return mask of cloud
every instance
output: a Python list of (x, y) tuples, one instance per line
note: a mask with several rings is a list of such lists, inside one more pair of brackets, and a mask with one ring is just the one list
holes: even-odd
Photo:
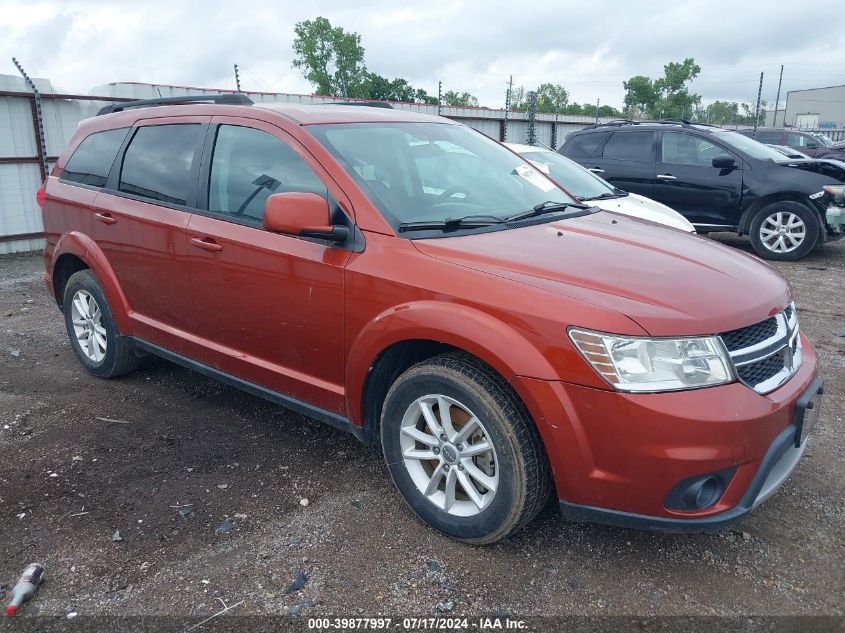
[[(354, 4), (339, 0), (293, 3), (241, 0), (237, 3), (207, 3), (200, 0), (101, 1), (5, 2), (0, 19), (0, 39), (9, 55), (17, 56), (32, 76), (49, 78), (55, 86), (82, 91), (114, 80), (233, 88), (232, 64), (238, 62), (245, 89), (309, 93), (312, 89), (298, 70), (291, 68), (293, 24), (322, 14), (338, 25), (361, 34), (369, 70), (391, 77), (402, 77), (433, 94), (441, 80), (445, 89), (469, 90), (485, 105), (501, 107), (508, 77), (529, 89), (547, 81), (564, 84), (574, 101), (622, 105), (622, 81), (634, 75), (659, 76), (665, 63), (693, 56), (703, 71), (692, 87), (707, 100), (755, 100), (760, 70), (765, 71), (763, 99), (774, 100), (780, 63), (785, 64), (783, 98), (787, 90), (845, 83), (845, 23), (831, 19), (821, 30), (813, 19), (798, 27), (798, 17), (835, 15), (842, 11), (838, 1), (805, 0), (797, 17), (795, 5), (759, 1), (717, 6), (702, 0), (679, 2), (648, 0), (632, 3), (609, 1), (523, 4), (496, 0), (469, 2), (439, 0), (403, 5), (386, 0)], [(0, 73), (17, 74), (9, 59), (0, 59)]]

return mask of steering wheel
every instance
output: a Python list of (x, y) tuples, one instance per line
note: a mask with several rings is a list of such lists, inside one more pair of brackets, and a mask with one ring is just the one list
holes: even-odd
[(464, 200), (471, 197), (471, 192), (467, 189), (463, 187), (459, 186), (455, 186), (448, 189), (443, 192), (438, 198), (446, 200), (444, 199), (450, 198), (457, 194), (461, 193), (465, 195), (463, 199)]

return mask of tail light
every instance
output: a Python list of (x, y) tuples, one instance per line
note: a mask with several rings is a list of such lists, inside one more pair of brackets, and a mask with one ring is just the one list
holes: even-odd
[(37, 191), (36, 196), (36, 200), (39, 207), (43, 209), (46, 201), (46, 196), (45, 185), (42, 185)]

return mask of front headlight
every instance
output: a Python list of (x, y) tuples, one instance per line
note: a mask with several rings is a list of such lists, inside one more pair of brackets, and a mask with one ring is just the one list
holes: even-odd
[(727, 351), (718, 337), (700, 337), (675, 339), (628, 337), (572, 328), (568, 331), (570, 338), (587, 361), (605, 380), (618, 390), (629, 392), (659, 392), (692, 389), (719, 385), (733, 382), (735, 377)]
[(836, 203), (842, 203), (845, 199), (845, 184), (840, 184), (838, 185), (825, 185), (823, 188), (824, 191), (830, 195)]

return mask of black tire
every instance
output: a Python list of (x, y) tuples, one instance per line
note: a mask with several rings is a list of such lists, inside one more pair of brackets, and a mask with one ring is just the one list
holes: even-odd
[[(109, 304), (95, 275), (90, 270), (86, 269), (74, 273), (69, 279), (65, 287), (63, 299), (63, 308), (66, 327), (71, 345), (79, 361), (90, 374), (99, 378), (112, 378), (126, 374), (137, 368), (141, 360), (133, 348), (119, 332)], [(105, 330), (106, 348), (103, 358), (96, 363), (86, 354), (76, 336), (72, 319), (72, 302), (80, 289), (93, 297), (100, 309), (102, 326)]]
[[(787, 200), (770, 203), (758, 210), (752, 220), (750, 227), (750, 239), (755, 252), (764, 259), (779, 261), (795, 261), (804, 257), (814, 249), (819, 241), (821, 229), (818, 214), (801, 203)], [(768, 246), (764, 241), (761, 232), (764, 222), (771, 216), (780, 212), (793, 214), (800, 218), (805, 227), (804, 236), (797, 247), (787, 252), (779, 252)]]
[[(449, 353), (422, 362), (405, 371), (390, 388), (382, 409), (381, 436), (384, 455), (393, 480), (408, 505), (429, 525), (452, 537), (468, 543), (485, 544), (497, 541), (520, 529), (533, 519), (548, 501), (551, 491), (551, 476), (547, 458), (537, 430), (525, 406), (507, 383), (492, 369), (470, 356), (459, 353)], [(474, 516), (453, 516), (430, 501), (418, 488), (405, 465), (400, 443), (401, 423), (406, 411), (420, 398), (429, 394), (441, 394), (465, 404), (483, 424), (496, 453), (496, 465), (499, 479), (495, 494), (489, 504)]]

